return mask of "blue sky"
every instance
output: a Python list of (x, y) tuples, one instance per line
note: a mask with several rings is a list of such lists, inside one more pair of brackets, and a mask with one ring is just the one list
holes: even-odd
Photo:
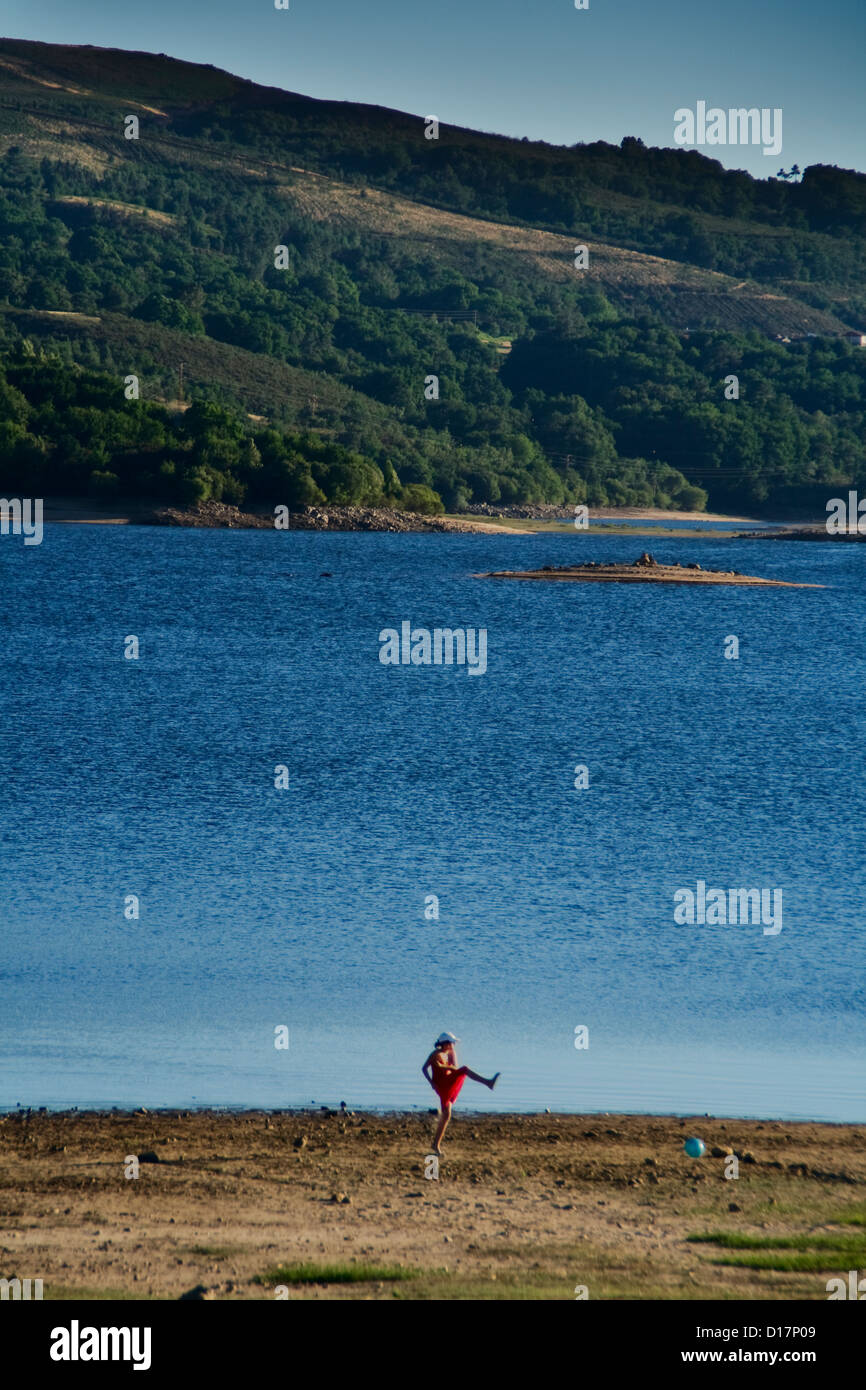
[(866, 170), (866, 63), (866, 7), (861, 0), (688, 0), (589, 0), (589, 10), (577, 11), (572, 0), (291, 0), (288, 11), (276, 11), (272, 0), (153, 0), (141, 5), (104, 0), (6, 0), (0, 25), (5, 36), (145, 50), (212, 64), (254, 80), (319, 97), (376, 103), (480, 129), (565, 144), (637, 134), (648, 144), (673, 145), (674, 111), (704, 101), (710, 106), (783, 108), (783, 149), (775, 159), (750, 146), (706, 146), (702, 152), (763, 178), (793, 164), (826, 163)]

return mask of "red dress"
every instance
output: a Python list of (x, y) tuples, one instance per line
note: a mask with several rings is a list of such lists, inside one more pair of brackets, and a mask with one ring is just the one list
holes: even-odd
[[(466, 1078), (467, 1067), (458, 1068), (452, 1065), (446, 1065), (439, 1062), (434, 1058), (432, 1065), (433, 1086), (443, 1106), (454, 1101), (460, 1093)], [(448, 1055), (456, 1062), (453, 1051), (449, 1049)]]

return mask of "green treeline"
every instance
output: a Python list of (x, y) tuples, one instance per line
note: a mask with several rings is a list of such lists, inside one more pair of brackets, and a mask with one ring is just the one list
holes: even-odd
[(270, 428), (253, 430), (243, 416), (211, 402), (196, 402), (182, 412), (126, 398), (123, 386), (116, 379), (37, 354), (26, 341), (23, 350), (11, 356), (0, 371), (0, 487), (5, 495), (138, 496), (183, 504), (212, 500), (233, 503), (282, 503), (293, 508), (328, 501), (344, 505), (384, 505), (431, 513), (442, 510), (437, 496), (422, 486), (402, 487), (392, 469), (387, 476), (370, 460), (310, 435), (292, 435)]
[[(695, 334), (685, 338), (647, 319), (633, 323), (615, 322), (586, 333), (552, 330), (516, 344), (502, 374), (517, 399), (535, 410), (542, 442), (552, 403), (566, 401), (569, 382), (580, 381), (582, 406), (610, 423), (618, 452), (664, 459), (708, 491), (713, 509), (748, 507), (760, 511), (776, 506), (822, 511), (828, 488), (866, 485), (866, 349), (854, 348), (839, 340), (816, 339), (792, 344), (771, 343), (758, 334)], [(579, 450), (582, 440), (556, 419), (550, 434)], [(736, 387), (739, 399), (725, 399)]]

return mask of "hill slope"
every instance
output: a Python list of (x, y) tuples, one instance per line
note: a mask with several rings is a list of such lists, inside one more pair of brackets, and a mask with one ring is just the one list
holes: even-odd
[[(0, 330), (9, 349), (22, 337), (120, 379), (135, 371), (148, 398), (176, 396), (182, 363), (186, 390), (289, 427), (324, 432), (407, 484), (434, 487), (452, 508), (468, 501), (572, 500), (700, 505), (709, 490), (715, 506), (795, 505), (864, 470), (865, 354), (844, 344), (844, 330), (866, 317), (866, 177), (822, 166), (808, 169), (801, 185), (753, 180), (692, 152), (646, 149), (636, 140), (563, 149), (442, 126), (437, 141), (426, 140), (420, 117), (263, 88), (215, 69), (152, 55), (2, 39), (0, 43)], [(739, 400), (726, 400), (723, 384), (731, 372), (743, 378)], [(576, 245), (589, 247), (588, 268), (574, 268)], [(123, 137), (130, 115), (139, 118), (138, 140)], [(784, 348), (772, 339), (816, 336)]]

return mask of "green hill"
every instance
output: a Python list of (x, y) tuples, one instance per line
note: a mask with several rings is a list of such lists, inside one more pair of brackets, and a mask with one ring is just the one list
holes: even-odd
[[(472, 501), (577, 501), (723, 507), (804, 508), (866, 474), (866, 351), (845, 342), (845, 330), (866, 323), (866, 176), (825, 166), (807, 168), (801, 183), (752, 179), (691, 151), (646, 149), (637, 139), (560, 148), (440, 125), (438, 140), (426, 140), (422, 117), (267, 89), (214, 69), (155, 55), (1, 39), (0, 46), (0, 336), (14, 377), (23, 339), (50, 376), (52, 359), (104, 373), (107, 391), (135, 373), (145, 402), (198, 398), (229, 409), (252, 432), (271, 426), (295, 461), (316, 436), (351, 455), (364, 497), (378, 474), (386, 488), (432, 488), (451, 509)], [(227, 444), (224, 458), (213, 440), (205, 489), (241, 498), (252, 484)], [(128, 453), (114, 461), (109, 439), (92, 471), (136, 481)], [(20, 457), (14, 468), (0, 484), (23, 486)], [(739, 378), (739, 399), (726, 399), (725, 381)], [(576, 246), (588, 247), (588, 267), (575, 268)], [(138, 139), (124, 138), (130, 115), (138, 119)], [(31, 439), (33, 419), (15, 423)], [(76, 486), (89, 485), (79, 459)], [(326, 468), (315, 485), (328, 496)]]

